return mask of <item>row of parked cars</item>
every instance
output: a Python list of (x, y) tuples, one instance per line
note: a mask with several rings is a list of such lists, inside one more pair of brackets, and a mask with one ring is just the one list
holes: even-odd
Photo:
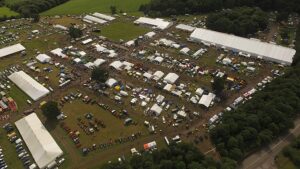
[[(3, 127), (3, 129), (7, 132), (7, 136), (9, 140), (12, 144), (15, 144), (15, 148), (18, 158), (22, 161), (24, 168), (31, 169), (35, 169), (37, 168), (36, 164), (31, 161), (31, 158), (29, 154), (26, 149), (25, 145), (23, 144), (23, 140), (19, 137), (17, 135), (12, 124), (8, 123), (6, 123)], [(2, 169), (1, 167), (0, 169)]]
[(8, 168), (8, 167), (4, 159), (4, 155), (2, 151), (2, 149), (0, 146), (0, 169), (4, 169)]

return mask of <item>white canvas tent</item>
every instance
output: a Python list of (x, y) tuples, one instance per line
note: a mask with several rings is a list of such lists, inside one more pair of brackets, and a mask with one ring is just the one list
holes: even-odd
[(172, 27), (172, 22), (165, 21), (164, 19), (156, 18), (155, 19), (151, 18), (144, 17), (140, 17), (140, 18), (133, 22), (136, 24), (141, 24), (153, 26), (155, 29), (159, 29), (163, 30), (169, 28), (171, 25)]
[(194, 31), (196, 28), (188, 25), (183, 24), (179, 24), (176, 26), (176, 30), (177, 29), (190, 32)]
[(103, 24), (107, 23), (107, 21), (96, 17), (90, 15), (86, 15), (83, 19), (85, 21), (92, 22), (96, 23)]
[(2, 48), (1, 50), (0, 48), (0, 58), (14, 54), (25, 50), (25, 47), (20, 44), (17, 44), (10, 46)]
[(164, 81), (168, 83), (173, 84), (178, 80), (179, 76), (175, 73), (171, 73), (167, 74), (167, 75), (164, 79)]
[(96, 12), (92, 14), (94, 15), (92, 16), (96, 16), (95, 17), (109, 21), (111, 21), (115, 20), (115, 17), (114, 17), (100, 13)]
[(204, 106), (208, 108), (215, 97), (216, 95), (212, 93), (207, 94), (209, 95), (203, 95), (200, 100), (199, 103), (199, 104)]
[(162, 110), (162, 108), (156, 104), (155, 104), (151, 107), (150, 111), (154, 113), (155, 113), (156, 116), (159, 116), (161, 114)]
[(56, 160), (56, 158), (62, 156), (63, 152), (57, 144), (56, 142), (44, 126), (40, 120), (35, 113), (33, 113), (15, 122), (15, 124), (19, 131), (26, 144), (34, 159), (39, 168), (43, 169), (45, 168), (51, 163)]
[(261, 57), (266, 60), (274, 62), (281, 63), (289, 65), (292, 63), (296, 50), (289, 48), (281, 46), (255, 40), (249, 39), (228, 34), (218, 32), (200, 28), (197, 28), (190, 36), (190, 40), (197, 42), (213, 44), (219, 47), (234, 51), (238, 53), (240, 52), (245, 53), (249, 56)]
[(153, 74), (152, 78), (156, 81), (157, 81), (163, 77), (164, 75), (165, 74), (161, 71), (157, 71)]
[(23, 91), (30, 97), (32, 98), (32, 100), (36, 101), (50, 93), (50, 91), (42, 85), (32, 78), (29, 75), (22, 71), (20, 71), (14, 73), (7, 77), (14, 83)]
[(38, 61), (42, 63), (46, 63), (50, 62), (51, 58), (51, 57), (45, 54), (40, 54), (36, 56), (36, 58)]
[(66, 56), (63, 52), (62, 54), (63, 50), (61, 48), (57, 48), (53, 50), (52, 49), (51, 53), (56, 56), (58, 56), (62, 58), (67, 58), (67, 54)]

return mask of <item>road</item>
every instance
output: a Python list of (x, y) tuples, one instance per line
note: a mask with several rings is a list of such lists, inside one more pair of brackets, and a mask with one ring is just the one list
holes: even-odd
[(295, 120), (295, 126), (294, 128), (290, 130), (288, 134), (280, 138), (267, 147), (262, 150), (255, 153), (246, 158), (242, 163), (240, 169), (277, 169), (274, 159), (278, 153), (280, 153), (283, 148), (291, 143), (294, 139), (296, 137), (300, 134), (300, 119)]

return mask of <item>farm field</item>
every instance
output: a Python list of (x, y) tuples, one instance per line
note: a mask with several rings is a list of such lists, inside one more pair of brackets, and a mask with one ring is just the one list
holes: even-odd
[(101, 28), (101, 32), (100, 35), (104, 36), (111, 40), (118, 42), (121, 39), (125, 41), (131, 40), (137, 38), (137, 37), (146, 33), (150, 31), (148, 28), (135, 25), (133, 23), (122, 21), (118, 22), (115, 22)]
[(142, 4), (149, 2), (149, 0), (71, 0), (61, 5), (51, 9), (41, 14), (44, 15), (61, 15), (74, 14), (78, 14), (96, 12), (110, 13), (110, 6), (116, 6), (118, 13), (121, 9), (124, 12), (133, 13), (137, 13), (140, 6)]
[(0, 7), (0, 17), (7, 16), (8, 17), (12, 16), (16, 16), (19, 14), (15, 12), (6, 7)]

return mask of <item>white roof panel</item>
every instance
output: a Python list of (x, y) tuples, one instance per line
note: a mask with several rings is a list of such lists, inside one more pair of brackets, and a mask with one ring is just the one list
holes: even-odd
[(108, 22), (104, 20), (90, 15), (86, 15), (83, 19), (84, 20), (86, 20), (101, 24), (104, 24)]
[(56, 160), (57, 157), (62, 156), (63, 152), (57, 144), (56, 142), (44, 126), (40, 120), (35, 113), (33, 113), (15, 122), (15, 124), (19, 131), (34, 159), (39, 168), (45, 168), (51, 163)]
[(281, 46), (249, 39), (228, 34), (218, 32), (200, 28), (197, 28), (190, 36), (191, 40), (201, 42), (206, 42), (217, 45), (217, 46), (221, 46), (231, 50), (237, 50), (237, 52), (243, 52), (256, 56), (261, 56), (263, 59), (279, 63), (282, 63), (290, 65), (296, 52), (296, 50), (289, 48)]
[(2, 48), (1, 50), (0, 48), (0, 58), (16, 53), (20, 52), (25, 50), (25, 47), (20, 44), (16, 44), (11, 46), (10, 46)]
[(143, 17), (141, 17), (134, 22), (134, 23), (139, 24), (144, 24), (148, 25), (153, 26), (156, 28), (161, 29), (161, 30), (169, 28), (171, 25), (172, 27), (172, 22), (165, 21), (164, 19), (156, 18), (155, 19), (151, 18)]
[(7, 77), (14, 83), (23, 91), (30, 97), (35, 101), (47, 95), (50, 91), (42, 85), (32, 78), (29, 75), (22, 71), (20, 71), (14, 73)]
[(115, 19), (116, 18), (108, 15), (107, 15), (96, 12), (92, 15), (98, 18), (103, 19), (109, 21), (111, 21)]

